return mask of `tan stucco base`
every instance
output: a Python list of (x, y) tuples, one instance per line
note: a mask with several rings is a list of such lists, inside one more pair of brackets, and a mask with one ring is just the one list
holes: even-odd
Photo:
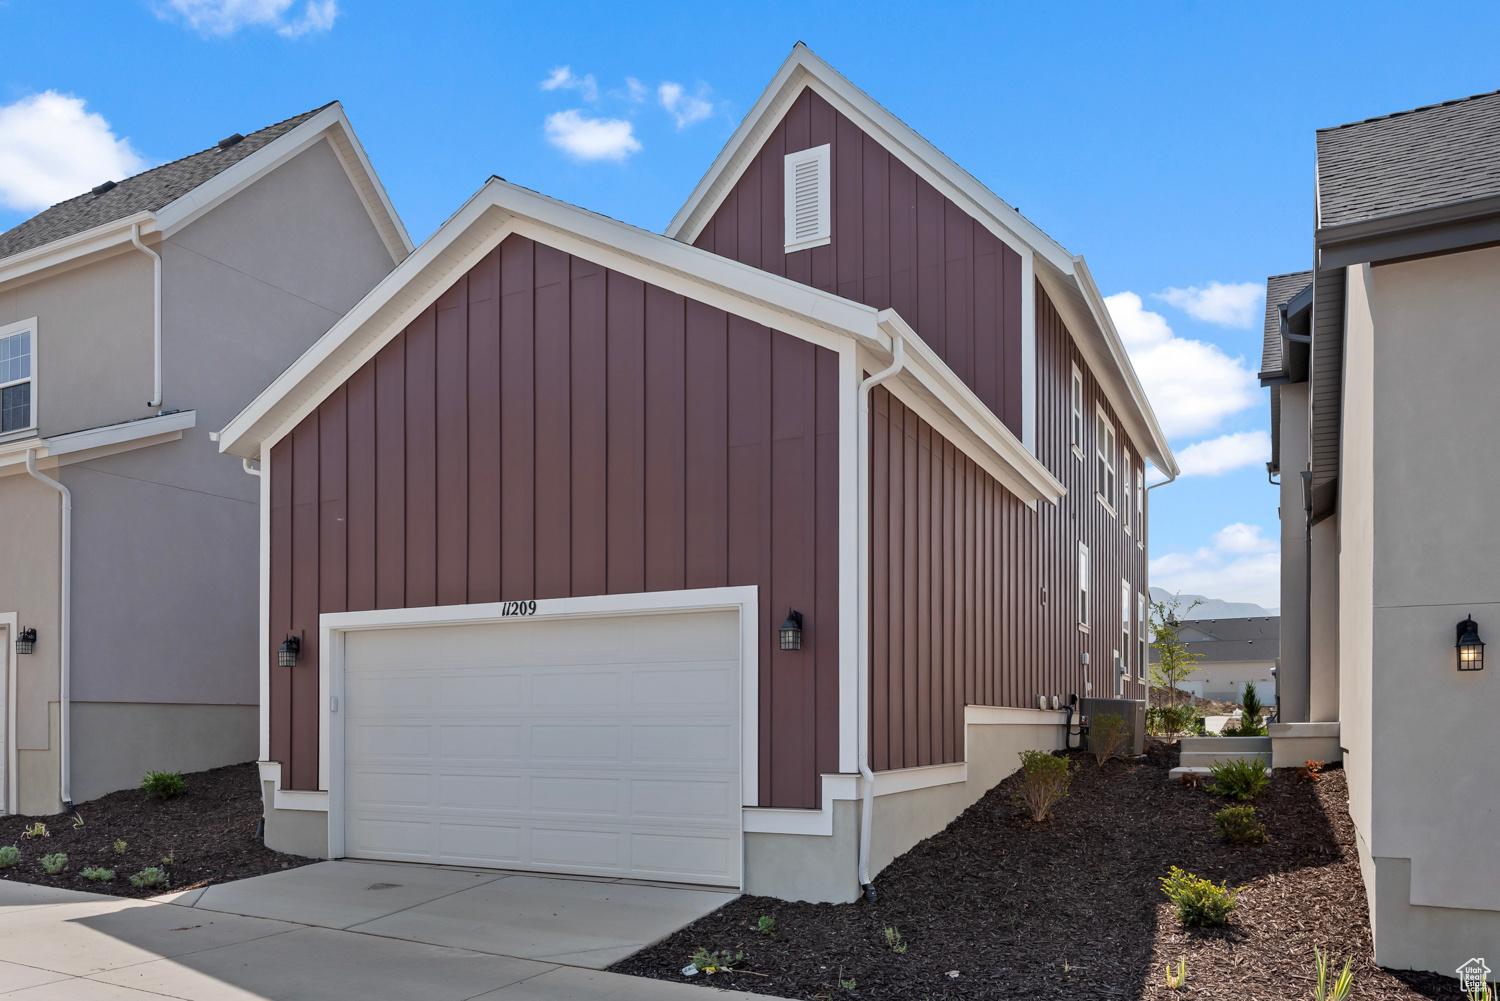
[(111, 792), (137, 787), (148, 770), (190, 772), (255, 760), (258, 747), (258, 708), (254, 706), (89, 702), (72, 702), (72, 795), (77, 804)]
[(62, 812), (63, 805), (60, 795), (60, 778), (58, 749), (60, 745), (59, 735), (60, 725), (59, 703), (53, 702), (48, 704), (49, 733), (48, 746), (44, 749), (22, 749), (17, 752), (17, 781), (18, 813), (27, 816), (49, 816)]
[(1371, 857), (1364, 837), (1356, 835), (1361, 868), (1369, 902), (1376, 964), (1386, 968), (1430, 971), (1452, 977), (1469, 958), (1500, 955), (1500, 911), (1414, 905), (1410, 903), (1411, 859)]
[(1340, 744), (1340, 725), (1336, 722), (1300, 723), (1271, 724), (1268, 729), (1272, 745), (1272, 768), (1302, 767), (1307, 760), (1320, 761), (1328, 764), (1342, 760), (1342, 750)]
[(328, 858), (328, 813), (320, 811), (276, 809), (274, 805), (275, 781), (262, 780), (264, 829), (263, 841), (266, 847), (279, 852), (313, 858)]

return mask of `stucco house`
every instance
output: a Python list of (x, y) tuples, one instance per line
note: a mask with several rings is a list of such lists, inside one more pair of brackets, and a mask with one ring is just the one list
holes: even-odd
[(799, 43), (664, 235), (647, 232), (493, 178), (219, 434), (225, 453), (261, 463), (261, 755), (268, 845), (312, 855), (422, 861), (716, 884), (794, 899), (852, 901), (892, 857), (936, 831), (1016, 766), (1018, 749), (1062, 746), (1062, 707), (1073, 693), (1143, 698), (1146, 591), (1144, 463), (1177, 469), (1086, 266)]
[(1343, 759), (1374, 936), (1375, 958), (1382, 965), (1450, 974), (1473, 955), (1492, 955), (1500, 939), (1500, 866), (1495, 860), (1493, 827), (1500, 791), (1500, 738), (1493, 725), (1497, 679), (1473, 641), (1500, 630), (1500, 547), (1491, 518), (1500, 444), (1489, 430), (1500, 420), (1500, 349), (1494, 336), (1500, 288), (1500, 91), (1321, 130), (1317, 134), (1315, 268), (1269, 278), (1264, 383), (1272, 386), (1273, 474), (1280, 473), (1283, 554), (1281, 704), (1287, 728), (1336, 733)]
[[(1248, 617), (1182, 620), (1177, 634), (1195, 660), (1196, 671), (1176, 687), (1198, 697), (1238, 703), (1242, 700), (1246, 684), (1253, 683), (1263, 704), (1270, 706), (1276, 702), (1276, 671), (1280, 645), (1279, 616), (1256, 616)], [(1158, 652), (1153, 647), (1149, 654), (1151, 663), (1159, 663)]]
[(408, 254), (411, 244), (338, 104), (334, 103), (138, 174), (103, 183), (0, 234), (0, 543), (0, 718), (5, 721), (0, 804), (6, 812), (45, 814), (139, 782), (148, 769), (190, 770), (254, 759), (257, 750), (256, 481), (220, 456), (209, 437)]

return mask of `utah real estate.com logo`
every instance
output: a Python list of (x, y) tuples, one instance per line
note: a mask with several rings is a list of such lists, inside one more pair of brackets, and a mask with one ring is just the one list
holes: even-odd
[(1461, 988), (1465, 992), (1474, 992), (1484, 990), (1487, 984), (1490, 971), (1483, 958), (1472, 958), (1456, 969)]

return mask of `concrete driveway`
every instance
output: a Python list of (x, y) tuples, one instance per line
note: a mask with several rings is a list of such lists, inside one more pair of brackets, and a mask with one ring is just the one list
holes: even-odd
[(424, 866), (349, 862), (325, 863), (144, 901), (0, 881), (0, 997), (89, 1001), (305, 999), (540, 1001), (545, 998), (578, 1001), (708, 1001), (703, 988), (604, 973), (605, 967), (732, 899), (734, 894), (663, 885)]

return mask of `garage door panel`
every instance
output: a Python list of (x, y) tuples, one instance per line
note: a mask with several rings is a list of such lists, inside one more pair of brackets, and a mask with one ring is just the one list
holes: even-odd
[(446, 724), (440, 728), (439, 746), (442, 757), (447, 760), (466, 759), (477, 761), (518, 761), (525, 758), (527, 728), (518, 724), (499, 725), (479, 723)]
[(485, 674), (476, 672), (471, 674), (446, 674), (441, 677), (438, 684), (440, 703), (443, 707), (466, 708), (489, 707), (510, 707), (520, 710), (526, 705), (525, 678), (520, 674)]
[(358, 838), (350, 847), (362, 854), (376, 854), (383, 856), (422, 859), (430, 856), (430, 847), (437, 824), (430, 821), (420, 820), (402, 821), (383, 818), (367, 817), (357, 826)]
[(636, 778), (630, 781), (630, 816), (632, 820), (659, 819), (700, 823), (713, 820), (730, 821), (738, 811), (737, 788), (726, 782), (671, 780), (651, 780)]
[(661, 763), (677, 766), (685, 759), (701, 768), (719, 768), (736, 765), (739, 752), (737, 728), (732, 724), (707, 725), (691, 723), (653, 723), (630, 726), (631, 760), (639, 764)]
[(490, 864), (515, 865), (524, 861), (526, 854), (524, 847), (527, 832), (517, 826), (445, 823), (439, 826), (439, 852), (437, 860), (448, 861), (465, 861)]
[(630, 846), (632, 868), (644, 875), (692, 874), (701, 877), (704, 882), (712, 881), (712, 877), (730, 865), (734, 854), (734, 847), (727, 838), (669, 836), (654, 834), (637, 834), (631, 837)]
[(737, 672), (728, 665), (720, 663), (692, 663), (673, 670), (638, 668), (631, 674), (631, 707), (637, 711), (655, 709), (672, 712), (684, 705), (693, 705), (696, 712), (721, 713), (737, 712), (738, 698)]
[(438, 806), (448, 810), (472, 811), (477, 810), (500, 810), (519, 811), (525, 808), (526, 783), (520, 776), (477, 774), (478, 775), (447, 774), (440, 776)]
[(583, 870), (612, 869), (624, 868), (624, 834), (618, 831), (537, 827), (532, 830), (532, 857), (535, 861), (561, 867), (576, 867)]
[(552, 759), (565, 761), (618, 763), (621, 755), (622, 729), (621, 724), (597, 724), (593, 725), (535, 725), (530, 728), (532, 758), (537, 759)]
[(398, 807), (411, 806), (426, 808), (432, 805), (430, 776), (426, 773), (385, 771), (361, 769), (350, 773), (349, 795), (358, 802), (372, 806)]
[(609, 672), (588, 672), (561, 670), (554, 673), (539, 673), (532, 676), (532, 706), (536, 708), (597, 706), (613, 708), (618, 706), (620, 698), (621, 669), (613, 666)]
[(557, 813), (590, 816), (621, 817), (624, 800), (623, 778), (538, 776), (532, 779), (530, 785), (531, 811), (536, 814)]

